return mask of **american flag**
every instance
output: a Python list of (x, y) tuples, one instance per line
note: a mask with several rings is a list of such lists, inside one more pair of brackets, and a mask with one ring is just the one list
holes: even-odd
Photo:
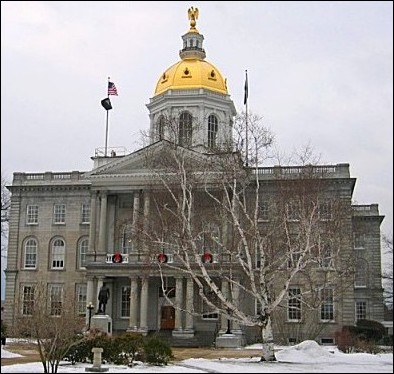
[(117, 89), (114, 83), (109, 81), (108, 84), (108, 96), (111, 95), (118, 95), (117, 90)]

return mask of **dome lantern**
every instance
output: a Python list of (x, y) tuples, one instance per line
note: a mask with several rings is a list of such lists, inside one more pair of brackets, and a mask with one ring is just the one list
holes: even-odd
[(226, 81), (219, 70), (212, 64), (205, 60), (206, 55), (203, 46), (204, 37), (196, 28), (196, 21), (199, 12), (197, 8), (190, 7), (188, 11), (188, 15), (190, 22), (190, 28), (186, 34), (182, 36), (183, 42), (183, 49), (179, 51), (180, 61), (170, 67), (161, 74), (158, 81), (155, 89), (154, 96), (158, 96), (171, 90), (182, 90), (205, 89), (221, 94), (227, 95), (228, 94)]
[(203, 60), (206, 56), (205, 51), (202, 47), (204, 38), (198, 31), (195, 26), (196, 24), (196, 19), (198, 19), (199, 12), (197, 8), (190, 7), (188, 11), (188, 15), (190, 22), (190, 29), (186, 34), (182, 36), (183, 42), (183, 49), (179, 53), (182, 60), (189, 59), (199, 59)]

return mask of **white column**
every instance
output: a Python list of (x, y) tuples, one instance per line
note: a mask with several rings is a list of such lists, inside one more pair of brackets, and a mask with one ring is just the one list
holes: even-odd
[(133, 277), (129, 280), (131, 281), (130, 286), (131, 286), (130, 297), (130, 307), (129, 326), (127, 330), (128, 331), (136, 331), (138, 328), (138, 287), (137, 278)]
[[(228, 325), (228, 318), (224, 315), (223, 314), (220, 316), (221, 320), (221, 327), (219, 333), (219, 334), (223, 334), (227, 331)], [(229, 285), (228, 281), (222, 280), (221, 290), (224, 296), (225, 296), (228, 300), (230, 295), (229, 290)]]
[(177, 277), (176, 280), (176, 289), (175, 302), (176, 306), (175, 311), (175, 330), (181, 331), (182, 329), (182, 314), (183, 314), (181, 309), (183, 308), (183, 277)]
[[(235, 283), (233, 283), (232, 292), (232, 299), (234, 304), (238, 307), (240, 306), (239, 299), (240, 290), (239, 286)], [(242, 332), (240, 328), (239, 323), (235, 321), (233, 321), (232, 329), (232, 333), (237, 334), (242, 334)], [(239, 282), (239, 280), (236, 280), (236, 282)]]
[(139, 249), (138, 246), (138, 242), (136, 239), (137, 228), (138, 222), (138, 218), (140, 206), (140, 198), (139, 193), (138, 191), (134, 191), (133, 205), (132, 220), (133, 234), (133, 242), (132, 240), (133, 251)]
[[(148, 232), (149, 223), (150, 203), (150, 192), (148, 191), (144, 191), (144, 207), (143, 216), (144, 214), (143, 231)], [(148, 248), (146, 240), (145, 242), (144, 240), (143, 257), (138, 260), (143, 261), (147, 260), (149, 259), (144, 257), (148, 256)]]
[(141, 295), (140, 316), (140, 326), (138, 330), (140, 332), (144, 335), (146, 335), (148, 331), (148, 291), (149, 283), (148, 279), (150, 278), (144, 278), (146, 279), (142, 279), (141, 286)]
[[(97, 309), (98, 301), (94, 300), (94, 298), (93, 279), (88, 279), (87, 282), (87, 294), (86, 301), (88, 306), (90, 302), (93, 306), (93, 308), (92, 310), (91, 315), (92, 317)], [(89, 315), (89, 311), (87, 308), (86, 313), (86, 323), (88, 324)]]
[(99, 254), (105, 254), (106, 252), (106, 236), (107, 224), (106, 220), (107, 214), (107, 195), (104, 191), (101, 195), (100, 219), (99, 237), (98, 250)]
[(99, 278), (97, 281), (96, 295), (95, 302), (96, 303), (92, 303), (96, 306), (96, 311), (98, 311), (99, 302), (98, 298), (99, 292), (104, 283), (103, 278)]
[(187, 312), (194, 312), (194, 286), (192, 278), (188, 277), (187, 280), (186, 289), (186, 313), (185, 330), (190, 331), (194, 331), (193, 317), (194, 316)]
[[(95, 246), (96, 242), (96, 207), (97, 201), (96, 194), (94, 191), (91, 195), (90, 212), (90, 217), (89, 238), (89, 253), (94, 254), (95, 254), (96, 250)], [(96, 261), (96, 260), (95, 256), (91, 256), (88, 261)]]

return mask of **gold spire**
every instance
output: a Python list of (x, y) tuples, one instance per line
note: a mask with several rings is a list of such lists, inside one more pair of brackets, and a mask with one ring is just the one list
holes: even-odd
[(188, 9), (188, 18), (190, 21), (190, 28), (189, 32), (198, 32), (198, 31), (195, 26), (196, 26), (196, 20), (198, 19), (199, 13), (199, 12), (198, 8), (194, 8), (192, 5), (192, 7)]

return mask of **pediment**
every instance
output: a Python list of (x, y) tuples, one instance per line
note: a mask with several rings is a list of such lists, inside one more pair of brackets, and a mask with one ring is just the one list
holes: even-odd
[[(136, 176), (146, 176), (154, 174), (154, 169), (167, 168), (170, 162), (175, 162), (175, 160), (169, 156), (169, 152), (174, 149), (173, 144), (165, 140), (157, 142), (122, 157), (117, 158), (113, 160), (109, 159), (107, 163), (88, 172), (84, 176), (88, 179), (94, 180), (111, 177), (114, 178), (124, 178)], [(204, 165), (211, 155), (202, 154), (192, 150), (177, 146), (177, 151), (182, 153), (183, 160), (188, 160), (194, 165)]]

